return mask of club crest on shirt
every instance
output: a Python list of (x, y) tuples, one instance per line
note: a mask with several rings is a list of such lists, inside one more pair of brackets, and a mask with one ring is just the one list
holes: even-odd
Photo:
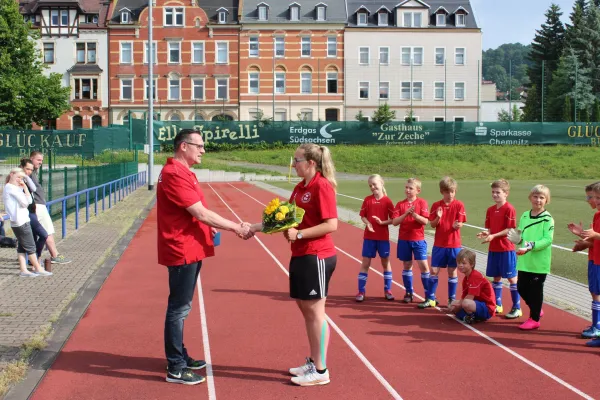
[(308, 203), (310, 201), (311, 197), (311, 193), (309, 192), (306, 193), (302, 196), (301, 201), (304, 203)]

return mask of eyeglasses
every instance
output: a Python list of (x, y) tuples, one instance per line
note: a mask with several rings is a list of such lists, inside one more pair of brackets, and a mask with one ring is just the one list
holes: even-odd
[(204, 149), (204, 145), (202, 144), (198, 144), (190, 142), (185, 141), (186, 144), (187, 142), (187, 144), (195, 146), (198, 150), (200, 150)]
[(299, 163), (300, 162), (306, 161), (307, 160), (303, 158), (299, 159), (294, 158), (293, 160), (295, 164)]

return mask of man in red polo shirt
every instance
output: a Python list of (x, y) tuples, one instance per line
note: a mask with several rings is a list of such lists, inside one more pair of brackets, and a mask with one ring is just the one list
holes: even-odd
[(188, 129), (180, 130), (174, 141), (175, 156), (168, 159), (158, 179), (157, 192), (158, 263), (168, 267), (170, 295), (169, 294), (164, 333), (165, 349), (168, 366), (166, 382), (194, 385), (203, 382), (205, 378), (192, 372), (206, 366), (205, 361), (192, 359), (188, 354), (183, 342), (183, 331), (184, 321), (190, 311), (197, 280), (203, 259), (214, 255), (213, 237), (217, 228), (235, 232), (238, 236), (246, 239), (252, 236), (247, 223), (239, 224), (226, 219), (207, 209), (205, 199), (196, 176), (191, 167), (196, 164), (200, 164), (202, 156), (205, 152), (203, 140), (199, 131)]

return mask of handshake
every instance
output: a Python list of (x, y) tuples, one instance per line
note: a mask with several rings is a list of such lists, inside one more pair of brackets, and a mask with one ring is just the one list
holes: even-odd
[(256, 233), (262, 229), (262, 224), (259, 223), (255, 224), (251, 224), (247, 222), (243, 222), (234, 229), (237, 236), (245, 240), (252, 238)]

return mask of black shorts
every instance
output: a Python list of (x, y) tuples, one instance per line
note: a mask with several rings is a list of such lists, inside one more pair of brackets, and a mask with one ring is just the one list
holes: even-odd
[(334, 256), (323, 259), (319, 259), (316, 255), (304, 255), (306, 256), (292, 257), (289, 268), (290, 297), (295, 299), (304, 300), (314, 300), (327, 297), (329, 282), (336, 266), (337, 257)]

